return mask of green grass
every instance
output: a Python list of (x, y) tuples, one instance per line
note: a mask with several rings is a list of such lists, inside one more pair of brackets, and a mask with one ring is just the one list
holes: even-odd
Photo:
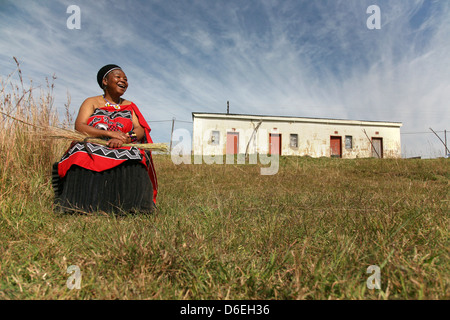
[[(352, 160), (302, 157), (281, 157), (278, 173), (269, 177), (260, 175), (260, 165), (174, 165), (169, 155), (153, 155), (159, 181), (158, 210), (154, 215), (111, 215), (99, 213), (84, 215), (63, 215), (55, 213), (52, 207), (51, 164), (62, 157), (70, 142), (44, 139), (31, 128), (0, 115), (0, 299), (317, 299), (449, 299), (449, 192), (450, 168), (448, 159), (356, 159)], [(69, 124), (71, 116), (66, 104), (67, 118), (62, 125), (53, 111), (51, 93), (53, 85), (37, 99), (23, 86), (14, 86), (1, 81), (0, 111), (35, 124), (61, 126)], [(381, 289), (367, 289), (366, 282), (370, 275), (365, 272), (371, 264), (381, 267)], [(81, 288), (69, 290), (67, 267), (77, 265), (82, 273)]]
[[(174, 165), (168, 156), (157, 154), (154, 158), (159, 180), (158, 212), (152, 216), (129, 215), (115, 216), (102, 214), (82, 215), (58, 215), (52, 212), (52, 192), (48, 174), (30, 176), (28, 181), (21, 181), (32, 194), (28, 197), (10, 190), (1, 200), (0, 234), (2, 263), (0, 269), (0, 297), (4, 299), (448, 299), (449, 277), (448, 188), (450, 175), (448, 159), (409, 160), (281, 158), (279, 174), (261, 177), (258, 165)], [(371, 265), (381, 266), (381, 290), (368, 290), (366, 268)], [(69, 265), (77, 265), (82, 273), (81, 289), (68, 290), (66, 283), (69, 276), (66, 272)]]

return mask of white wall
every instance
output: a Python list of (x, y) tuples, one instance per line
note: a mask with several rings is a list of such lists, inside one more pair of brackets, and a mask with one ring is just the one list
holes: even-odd
[[(295, 118), (291, 121), (286, 117), (283, 121), (264, 118), (255, 136), (249, 146), (248, 153), (268, 154), (269, 148), (269, 133), (281, 133), (282, 155), (291, 155), (319, 157), (331, 157), (330, 136), (342, 136), (342, 158), (371, 157), (372, 151), (370, 139), (374, 138), (383, 138), (383, 158), (397, 158), (401, 156), (400, 128), (401, 124), (395, 123), (376, 122)], [(239, 153), (245, 153), (249, 139), (261, 119), (242, 118), (235, 116), (228, 118), (224, 115), (219, 118), (213, 116), (207, 117), (202, 116), (194, 116), (193, 139), (193, 154), (214, 155), (226, 155), (226, 132), (239, 132)], [(290, 146), (290, 134), (298, 134), (298, 147), (294, 148)], [(220, 131), (220, 136), (218, 145), (211, 141), (212, 131)], [(345, 149), (345, 136), (352, 136), (353, 148)]]

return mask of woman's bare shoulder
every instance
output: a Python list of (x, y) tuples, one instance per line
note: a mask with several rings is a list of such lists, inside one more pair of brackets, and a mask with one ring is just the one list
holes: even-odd
[(133, 103), (132, 101), (125, 99), (124, 99), (121, 104), (124, 105), (129, 105)]
[(94, 97), (89, 97), (84, 100), (80, 107), (80, 109), (87, 109), (92, 111), (103, 106), (104, 105), (103, 98), (102, 96), (92, 96)]
[(103, 98), (100, 94), (99, 96), (95, 96), (86, 98), (83, 103), (84, 105), (84, 103), (88, 104), (97, 105), (101, 104), (103, 100)]

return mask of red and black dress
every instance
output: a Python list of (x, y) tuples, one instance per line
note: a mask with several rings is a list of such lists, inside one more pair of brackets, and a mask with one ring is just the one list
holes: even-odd
[[(59, 210), (70, 212), (79, 210), (86, 212), (100, 211), (111, 212), (133, 212), (152, 213), (155, 206), (157, 191), (157, 179), (151, 153), (133, 146), (117, 148), (111, 148), (94, 143), (73, 142), (59, 162), (53, 164), (53, 175), (52, 180), (55, 193), (55, 204)], [(149, 126), (135, 104), (121, 106), (109, 106), (96, 109), (88, 120), (88, 125), (100, 129), (126, 132), (133, 131), (132, 114), (135, 113), (145, 133), (142, 143), (152, 143)]]

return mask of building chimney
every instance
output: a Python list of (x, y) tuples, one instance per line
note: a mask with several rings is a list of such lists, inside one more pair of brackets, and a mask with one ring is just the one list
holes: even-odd
[(227, 114), (229, 114), (229, 101), (227, 101)]

